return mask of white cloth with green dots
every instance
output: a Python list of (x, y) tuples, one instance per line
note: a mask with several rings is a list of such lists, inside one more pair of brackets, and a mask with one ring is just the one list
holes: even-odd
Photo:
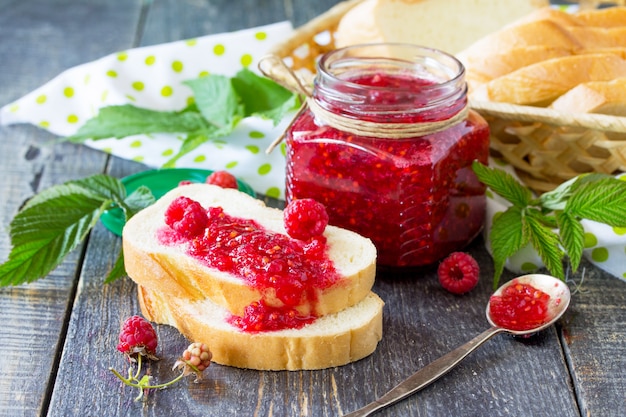
[[(264, 56), (270, 47), (290, 36), (294, 31), (289, 21), (228, 33), (212, 35), (164, 44), (121, 51), (67, 70), (43, 86), (0, 109), (0, 122), (5, 125), (15, 123), (31, 123), (60, 136), (67, 136), (75, 133), (84, 122), (96, 115), (100, 107), (112, 105), (129, 104), (156, 110), (172, 111), (183, 109), (192, 95), (191, 90), (182, 83), (208, 73), (232, 76), (244, 67), (256, 71), (258, 60)], [(268, 155), (264, 152), (272, 141), (285, 130), (287, 123), (274, 127), (271, 121), (248, 117), (240, 123), (230, 137), (209, 141), (177, 161), (177, 167), (219, 170), (225, 169), (252, 186), (257, 192), (279, 198), (284, 198), (284, 156), (278, 148)], [(86, 145), (126, 159), (136, 160), (154, 168), (161, 166), (172, 157), (182, 142), (175, 134), (136, 135), (128, 138), (88, 141)]]
[[(159, 45), (132, 49), (109, 55), (98, 60), (69, 69), (38, 89), (0, 109), (0, 124), (31, 123), (60, 136), (71, 135), (88, 119), (96, 115), (100, 107), (127, 103), (158, 110), (178, 110), (185, 107), (192, 94), (182, 82), (209, 73), (232, 76), (244, 66), (256, 71), (257, 62), (271, 46), (291, 35), (293, 30), (290, 22), (281, 23), (229, 33), (213, 35)], [(218, 170), (226, 169), (250, 185), (259, 193), (284, 199), (285, 165), (284, 153), (277, 149), (268, 156), (264, 151), (274, 139), (284, 131), (288, 120), (275, 128), (271, 122), (250, 117), (243, 121), (231, 136), (204, 144), (177, 162), (178, 167)], [(150, 167), (161, 167), (182, 143), (175, 135), (140, 135), (119, 140), (113, 139), (86, 142), (88, 146), (105, 151), (117, 156), (142, 162)], [(593, 222), (585, 221), (586, 245), (584, 256), (597, 266), (622, 279), (626, 279), (626, 229), (613, 228)], [(508, 260), (506, 268), (517, 273), (527, 273), (544, 266), (533, 248), (525, 248)], [(488, 231), (495, 212), (506, 210), (506, 203), (494, 196), (489, 196), (485, 235), (488, 248)]]

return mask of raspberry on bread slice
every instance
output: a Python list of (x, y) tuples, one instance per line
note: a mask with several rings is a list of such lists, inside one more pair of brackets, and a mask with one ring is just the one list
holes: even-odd
[(382, 312), (384, 303), (377, 295), (371, 292), (358, 303), (339, 312), (319, 317), (313, 322), (301, 328), (261, 332), (244, 332), (229, 323), (230, 312), (207, 299), (194, 301), (184, 298), (178, 298), (138, 285), (138, 297), (143, 315), (148, 319), (157, 323), (170, 325), (175, 327), (190, 340), (206, 344), (213, 354), (212, 360), (219, 364), (241, 368), (263, 370), (312, 370), (344, 365), (361, 359), (373, 353), (382, 337)]
[[(337, 312), (358, 303), (369, 294), (374, 282), (376, 257), (376, 249), (370, 240), (348, 230), (327, 226), (319, 239), (314, 238), (309, 242), (290, 242), (284, 227), (283, 211), (265, 206), (263, 202), (238, 191), (207, 184), (189, 184), (172, 190), (151, 206), (138, 213), (129, 220), (123, 229), (123, 247), (126, 271), (136, 283), (146, 288), (179, 299), (194, 301), (208, 299), (236, 315), (242, 315), (246, 307), (252, 303), (262, 301), (270, 306), (281, 307), (285, 304), (297, 310), (299, 314), (321, 316)], [(233, 239), (227, 244), (234, 246), (231, 254), (224, 252), (218, 263), (236, 263), (244, 266), (242, 275), (236, 275), (223, 268), (208, 265), (206, 259), (215, 255), (212, 249), (204, 250), (204, 239), (215, 238), (216, 233), (229, 234), (223, 223), (217, 231), (209, 229), (177, 242), (176, 232), (166, 224), (165, 214), (172, 203), (182, 196), (197, 203), (210, 213), (208, 217), (227, 217), (238, 224), (239, 229), (232, 231)], [(280, 252), (282, 243), (302, 246), (304, 251), (325, 251), (311, 262), (305, 257), (295, 261)], [(276, 248), (276, 254), (250, 260), (246, 258), (248, 247), (254, 248), (268, 244), (270, 238), (279, 241), (281, 245), (270, 244), (270, 253)], [(297, 269), (297, 263), (305, 268), (310, 263), (318, 262), (322, 271), (331, 271), (327, 273), (307, 274)], [(246, 277), (248, 270), (271, 271), (277, 269), (276, 275), (265, 276), (261, 286), (254, 274)], [(247, 227), (260, 229), (253, 232), (261, 235), (259, 244), (253, 237), (245, 237)], [(182, 221), (186, 218), (196, 219), (202, 217), (182, 210)], [(266, 232), (273, 236), (264, 240), (262, 234)], [(239, 243), (237, 234), (241, 234), (243, 240)], [(201, 257), (192, 255), (204, 251)], [(220, 242), (220, 236), (213, 244)], [(245, 223), (248, 219), (254, 223)], [(270, 283), (274, 279), (276, 285)]]

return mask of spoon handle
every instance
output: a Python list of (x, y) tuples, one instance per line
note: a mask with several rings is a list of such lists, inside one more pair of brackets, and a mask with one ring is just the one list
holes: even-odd
[(406, 379), (380, 398), (358, 410), (345, 415), (343, 417), (365, 417), (370, 415), (376, 411), (401, 400), (409, 396), (433, 382), (453, 368), (462, 360), (490, 338), (496, 334), (504, 331), (504, 329), (497, 327), (491, 327), (468, 342), (425, 366)]

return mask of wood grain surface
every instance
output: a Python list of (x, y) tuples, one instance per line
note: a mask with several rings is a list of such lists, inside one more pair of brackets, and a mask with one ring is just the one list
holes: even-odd
[[(139, 313), (134, 284), (127, 278), (105, 286), (103, 280), (121, 248), (121, 240), (98, 223), (86, 242), (46, 279), (31, 284), (0, 289), (0, 416), (341, 416), (377, 398), (413, 372), (488, 328), (484, 312), (491, 288), (492, 262), (479, 238), (468, 249), (481, 263), (481, 281), (475, 290), (464, 296), (453, 296), (439, 286), (434, 267), (399, 274), (380, 272), (374, 289), (385, 301), (383, 339), (374, 355), (349, 365), (318, 371), (286, 372), (263, 372), (212, 365), (201, 384), (188, 378), (169, 388), (151, 392), (146, 402), (134, 402), (136, 391), (122, 385), (109, 370), (111, 366), (123, 372), (127, 364), (115, 348), (121, 322), (130, 315)], [(579, 273), (569, 276), (574, 294), (570, 310), (557, 325), (527, 340), (504, 335), (496, 336), (440, 380), (409, 399), (380, 412), (380, 416), (626, 416), (626, 283), (584, 262)], [(6, 104), (50, 80), (63, 70), (120, 50), (288, 20), (299, 26), (333, 6), (334, 0), (81, 0), (0, 0), (0, 105)], [(53, 144), (53, 136), (33, 126), (0, 127), (0, 189), (4, 200), (0, 208), (0, 259), (5, 260), (11, 248), (6, 226), (26, 199), (50, 185), (103, 172), (118, 178), (147, 169), (141, 164), (112, 157), (80, 145)], [(161, 383), (177, 375), (170, 367), (189, 342), (169, 326), (158, 326), (160, 362), (149, 363), (150, 373)]]

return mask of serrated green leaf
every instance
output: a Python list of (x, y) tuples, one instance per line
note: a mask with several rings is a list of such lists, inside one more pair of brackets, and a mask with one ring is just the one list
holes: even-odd
[(124, 260), (123, 251), (120, 251), (113, 267), (109, 272), (106, 277), (104, 281), (105, 285), (111, 283), (118, 279), (127, 275), (124, 265)]
[(490, 238), (492, 255), (494, 262), (494, 288), (498, 286), (500, 277), (503, 271), (506, 260), (520, 249), (527, 244), (528, 240), (524, 236), (522, 229), (522, 211), (519, 207), (511, 206), (506, 211), (501, 213), (494, 219), (490, 233)]
[(586, 182), (579, 187), (571, 196), (566, 205), (565, 210), (570, 214), (579, 218), (587, 219), (603, 223), (613, 227), (622, 227), (626, 226), (626, 182), (611, 177), (591, 182)]
[(531, 243), (533, 247), (537, 252), (544, 264), (551, 274), (563, 280), (564, 278), (564, 271), (562, 261), (564, 254), (560, 247), (560, 243), (559, 236), (553, 231), (542, 223), (537, 211), (536, 210), (528, 209), (523, 217), (523, 230), (526, 237)]
[[(230, 78), (220, 75), (210, 75), (185, 82), (192, 90), (194, 95), (196, 105), (199, 110), (206, 121), (215, 126), (221, 130), (231, 131), (244, 116), (244, 108), (236, 91), (233, 86)], [(187, 130), (191, 132), (195, 130)]]
[(574, 192), (586, 183), (593, 182), (610, 177), (606, 175), (598, 173), (589, 173), (580, 175), (562, 183), (553, 190), (542, 194), (539, 198), (542, 207), (552, 210), (563, 210), (568, 200)]
[(573, 216), (566, 212), (557, 212), (556, 216), (559, 232), (561, 242), (569, 258), (572, 269), (575, 273), (580, 263), (584, 247), (584, 229), (578, 220)]
[(125, 198), (120, 206), (124, 210), (125, 216), (125, 220), (127, 221), (135, 214), (141, 210), (153, 204), (156, 200), (150, 189), (145, 186), (140, 186), (133, 192)]
[(209, 135), (202, 133), (190, 133), (185, 137), (181, 146), (176, 154), (163, 164), (163, 168), (174, 168), (176, 165), (176, 163), (180, 158), (196, 149), (201, 145), (209, 141), (213, 137), (217, 137), (217, 134)]
[(299, 106), (300, 102), (299, 98), (290, 91), (271, 80), (257, 75), (253, 72), (247, 69), (243, 69), (236, 74), (232, 81), (233, 87), (241, 99), (245, 110), (245, 117), (252, 116), (258, 116), (271, 119), (276, 126), (287, 112), (293, 110)]
[(532, 195), (530, 191), (519, 183), (514, 177), (502, 170), (494, 168), (490, 168), (474, 160), (472, 168), (479, 180), (490, 188), (494, 192), (504, 198), (515, 206), (522, 208), (526, 207), (530, 202)]
[(46, 276), (60, 264), (67, 255), (81, 243), (104, 211), (111, 206), (112, 200), (99, 200), (80, 194), (65, 194), (48, 200), (44, 203), (31, 205), (18, 213), (10, 224), (10, 234), (12, 246), (8, 261), (0, 266), (0, 286), (17, 285), (27, 282), (31, 282)]
[(90, 119), (73, 135), (64, 139), (73, 142), (83, 142), (88, 139), (124, 138), (133, 135), (155, 133), (183, 133), (200, 130), (207, 129), (208, 125), (200, 113), (186, 110), (177, 112), (158, 111), (141, 108), (131, 105), (120, 105), (118, 106), (107, 106), (100, 109), (98, 115)]

